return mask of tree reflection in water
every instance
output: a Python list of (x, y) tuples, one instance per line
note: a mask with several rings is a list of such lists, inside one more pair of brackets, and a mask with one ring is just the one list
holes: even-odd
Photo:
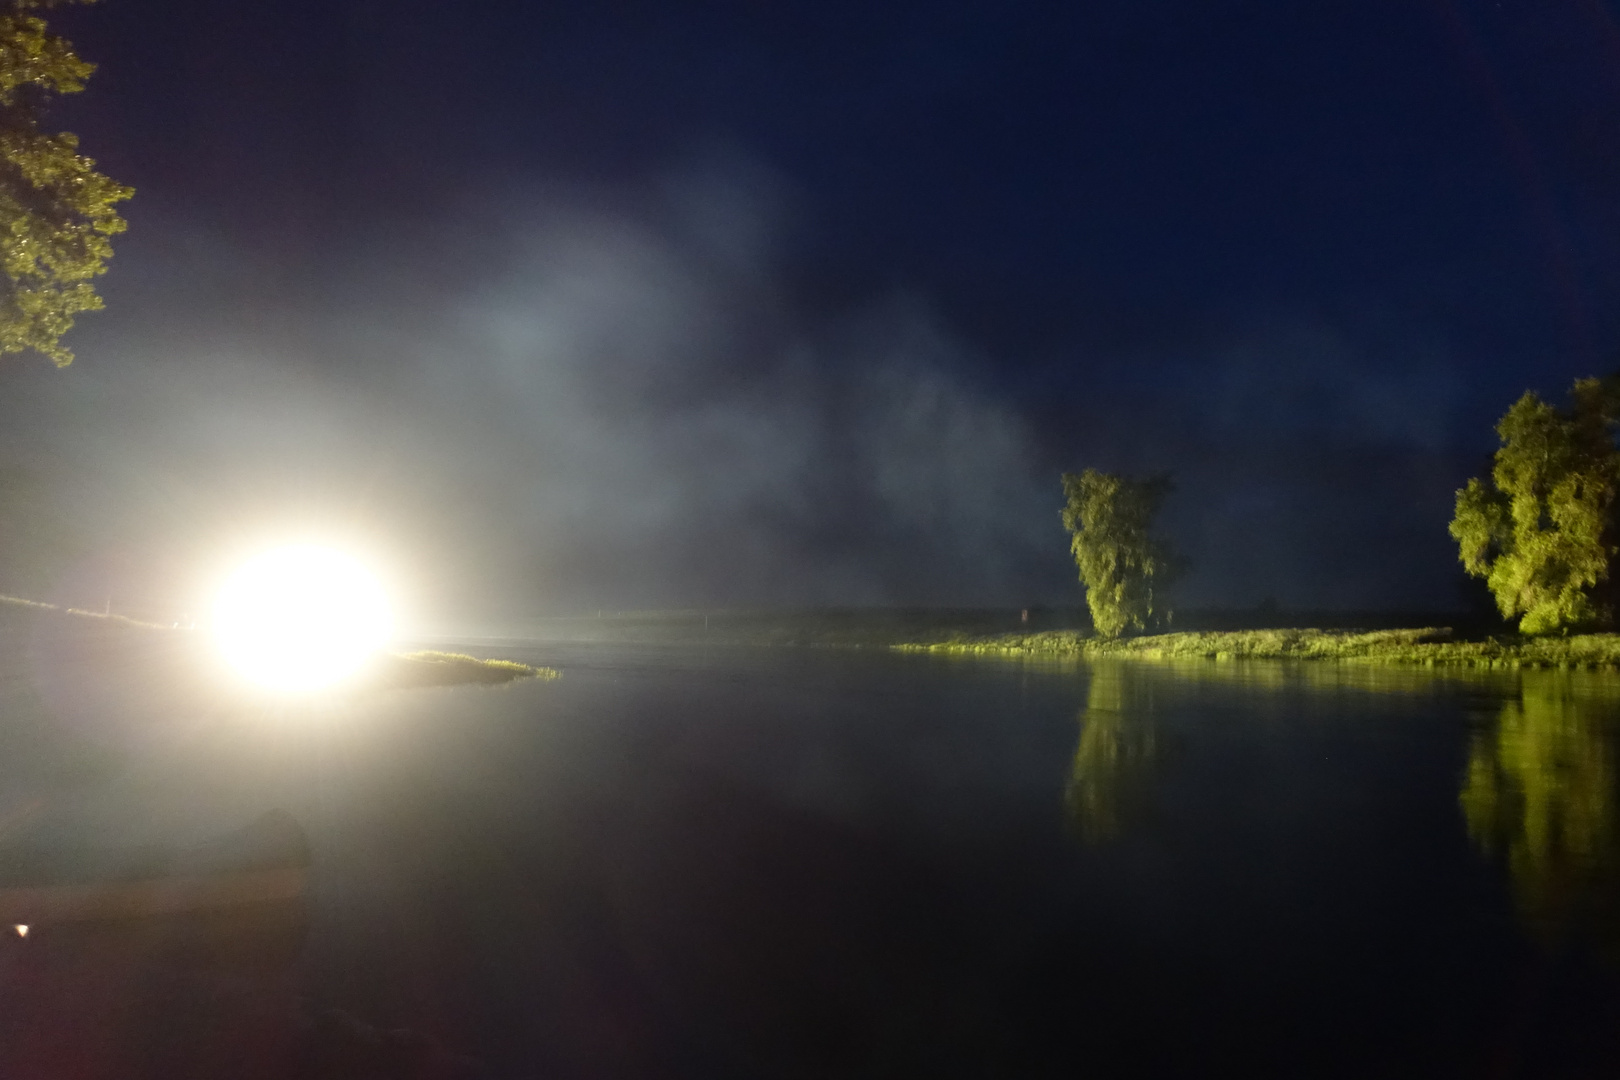
[(1086, 843), (1101, 843), (1117, 838), (1123, 830), (1145, 818), (1151, 806), (1159, 748), (1145, 682), (1133, 678), (1129, 660), (1111, 663), (1101, 661), (1092, 665), (1086, 705), (1079, 714), (1080, 734), (1065, 794), (1065, 804), (1071, 825)]
[(1620, 960), (1620, 825), (1617, 819), (1614, 715), (1620, 699), (1612, 690), (1552, 672), (1525, 673), (1519, 701), (1505, 702), (1493, 730), (1475, 733), (1460, 798), (1470, 837), (1484, 850), (1506, 860), (1518, 908), (1537, 936), (1552, 945), (1574, 937), (1590, 937), (1611, 960)]

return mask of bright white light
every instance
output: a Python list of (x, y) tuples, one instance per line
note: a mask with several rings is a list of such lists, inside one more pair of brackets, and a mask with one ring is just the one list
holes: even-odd
[(13, 928), (19, 938), (27, 938), (29, 931), (29, 926), (26, 924), (15, 924)]
[(312, 544), (273, 549), (252, 559), (232, 574), (217, 597), (212, 627), (224, 656), (242, 675), (265, 688), (293, 692), (320, 689), (352, 675), (387, 641), (391, 627), (389, 604), (380, 583), (358, 560), (333, 549)]

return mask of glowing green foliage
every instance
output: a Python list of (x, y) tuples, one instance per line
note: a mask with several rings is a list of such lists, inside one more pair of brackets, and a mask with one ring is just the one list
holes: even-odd
[(70, 43), (51, 32), (36, 12), (66, 3), (92, 3), (96, 0), (0, 0), (0, 354), (34, 349), (62, 367), (72, 361), (72, 353), (59, 343), (79, 313), (103, 307), (90, 281), (103, 272), (112, 251), (110, 238), (126, 227), (114, 207), (134, 192), (96, 171), (93, 160), (79, 154), (77, 137), (69, 133), (49, 133), (40, 129), (44, 109), (55, 94), (79, 92), (95, 67), (76, 56)]
[(1620, 915), (1620, 823), (1617, 819), (1616, 765), (1612, 732), (1607, 728), (1614, 702), (1577, 696), (1568, 681), (1550, 674), (1526, 680), (1520, 701), (1505, 703), (1494, 731), (1475, 736), (1459, 800), (1471, 838), (1485, 851), (1506, 859), (1517, 902), (1528, 923), (1545, 937), (1557, 938), (1574, 929), (1594, 933), (1611, 948), (1616, 942), (1616, 915)]
[(1501, 441), (1490, 480), (1473, 479), (1457, 493), (1454, 519), (1449, 527), (1467, 573), (1486, 580), (1504, 617), (1519, 618), (1522, 633), (1540, 634), (1583, 625), (1610, 625), (1615, 614), (1606, 589), (1616, 551), (1613, 518), (1620, 462), (1610, 430), (1616, 414), (1614, 386), (1601, 380), (1587, 379), (1574, 383), (1571, 409), (1564, 413), (1527, 391), (1496, 426)]
[(1179, 564), (1167, 545), (1150, 535), (1154, 518), (1173, 487), (1168, 475), (1138, 480), (1088, 469), (1079, 475), (1063, 474), (1062, 482), (1067, 501), (1060, 518), (1071, 535), (1071, 545), (1095, 629), (1102, 637), (1115, 638), (1131, 629), (1146, 630), (1163, 611), (1163, 590), (1178, 574)]

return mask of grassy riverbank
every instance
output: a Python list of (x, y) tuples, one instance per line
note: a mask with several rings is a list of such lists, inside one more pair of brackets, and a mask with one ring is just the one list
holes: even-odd
[(512, 661), (481, 659), (465, 654), (434, 651), (419, 651), (406, 654), (388, 654), (379, 658), (375, 674), (378, 685), (402, 688), (475, 684), (492, 685), (535, 677), (543, 681), (561, 678), (561, 673), (554, 668), (532, 666)]
[(1620, 670), (1620, 634), (1597, 634), (1552, 638), (1505, 636), (1459, 639), (1446, 627), (1369, 631), (1302, 629), (1185, 632), (1110, 640), (1071, 630), (1026, 634), (1008, 634), (925, 643), (899, 643), (896, 650), (970, 656), (1025, 656), (1051, 658), (1131, 658), (1147, 660), (1204, 659), (1212, 660), (1275, 659), (1331, 660), (1378, 664), (1520, 668), (1570, 668)]

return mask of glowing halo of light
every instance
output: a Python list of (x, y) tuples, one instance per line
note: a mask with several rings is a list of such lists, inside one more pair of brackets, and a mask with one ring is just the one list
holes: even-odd
[(239, 675), (265, 689), (294, 693), (323, 689), (354, 675), (388, 640), (392, 626), (391, 608), (381, 583), (361, 561), (337, 549), (317, 544), (297, 544), (265, 550), (240, 565), (225, 581), (215, 600), (211, 629), (221, 654)]

